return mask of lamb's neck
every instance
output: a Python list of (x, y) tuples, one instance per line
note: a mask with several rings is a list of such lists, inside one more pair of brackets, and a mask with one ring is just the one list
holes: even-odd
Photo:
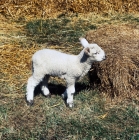
[(83, 72), (82, 71), (82, 76), (86, 75), (86, 73), (90, 70), (92, 63), (92, 62), (89, 57), (85, 54), (84, 53), (84, 49), (83, 52), (82, 50), (78, 56), (79, 63), (81, 68)]
[(83, 50), (78, 54), (78, 58), (81, 64), (84, 65), (92, 65), (92, 61), (89, 56), (87, 56), (84, 52), (84, 50)]

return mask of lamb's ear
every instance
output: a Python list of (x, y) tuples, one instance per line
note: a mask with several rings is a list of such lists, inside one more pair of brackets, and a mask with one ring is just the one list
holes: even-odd
[(82, 45), (82, 46), (86, 48), (88, 45), (89, 44), (87, 40), (86, 39), (81, 37), (80, 39), (79, 37), (80, 42)]
[(84, 53), (89, 56), (90, 56), (90, 50), (87, 46), (84, 50)]

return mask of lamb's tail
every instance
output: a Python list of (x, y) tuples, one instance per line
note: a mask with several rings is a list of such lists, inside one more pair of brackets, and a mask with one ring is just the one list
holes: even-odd
[(33, 61), (32, 62), (32, 75), (34, 72)]

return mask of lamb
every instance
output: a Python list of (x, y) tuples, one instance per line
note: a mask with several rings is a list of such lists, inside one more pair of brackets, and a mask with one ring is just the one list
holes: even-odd
[(84, 48), (78, 55), (72, 55), (64, 53), (54, 50), (50, 49), (46, 49), (40, 50), (35, 53), (32, 58), (32, 62), (33, 72), (32, 76), (28, 79), (27, 88), (26, 98), (28, 105), (32, 105), (33, 104), (34, 92), (35, 87), (41, 82), (42, 82), (41, 87), (41, 89), (43, 93), (46, 97), (50, 95), (50, 93), (48, 87), (48, 81), (50, 76), (56, 76), (62, 78), (66, 80), (67, 87), (65, 91), (62, 95), (63, 99), (65, 99), (67, 104), (70, 108), (74, 106), (73, 101), (73, 96), (75, 92), (75, 82), (82, 77), (87, 74), (87, 73), (90, 69), (93, 62), (96, 61), (101, 61), (105, 59), (105, 52), (96, 44), (89, 44), (87, 40), (84, 38), (79, 38), (80, 42)]

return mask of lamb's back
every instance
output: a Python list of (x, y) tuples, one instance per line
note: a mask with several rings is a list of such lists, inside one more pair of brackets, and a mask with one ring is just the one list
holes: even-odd
[(49, 74), (55, 76), (59, 75), (60, 76), (67, 73), (73, 66), (76, 61), (77, 58), (76, 55), (71, 55), (64, 53), (54, 50), (48, 49), (42, 49), (44, 50), (40, 50), (35, 53), (32, 58), (34, 65), (35, 65), (41, 69), (44, 69), (44, 71), (46, 70)]

